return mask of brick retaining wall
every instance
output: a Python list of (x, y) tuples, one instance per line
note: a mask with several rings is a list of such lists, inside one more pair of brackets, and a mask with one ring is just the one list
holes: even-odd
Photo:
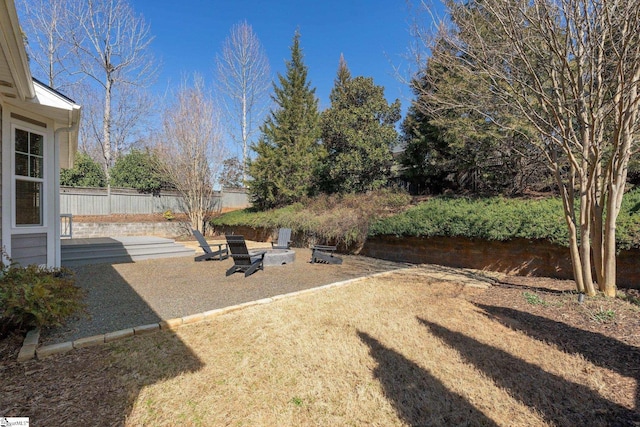
[[(230, 227), (226, 226), (224, 227), (215, 227), (213, 231), (215, 235), (223, 235), (227, 234), (242, 235), (247, 240), (262, 242), (270, 242), (274, 233), (273, 229), (263, 228), (255, 228), (247, 226), (238, 226)], [(277, 230), (275, 232), (277, 235)]]
[(181, 222), (168, 222), (130, 223), (93, 223), (73, 222), (73, 238), (110, 237), (135, 236), (153, 236), (171, 238), (188, 235), (191, 233), (189, 223)]
[[(213, 234), (222, 236), (228, 234), (243, 235), (245, 239), (260, 242), (269, 242), (276, 241), (278, 236), (278, 229), (257, 227), (259, 228), (255, 228), (248, 226), (226, 226), (222, 227), (214, 227)], [(291, 237), (291, 245), (295, 247), (308, 247), (315, 243), (309, 236), (303, 233), (294, 231), (293, 229)]]
[[(569, 249), (543, 241), (516, 239), (504, 242), (479, 240), (456, 237), (435, 237), (429, 238), (385, 236), (376, 236), (367, 240), (361, 252), (362, 255), (394, 261), (443, 265), (453, 267), (471, 268), (502, 272), (519, 275), (526, 275), (569, 279), (573, 278)], [(640, 288), (640, 250), (622, 251), (617, 258), (617, 285), (632, 288)]]

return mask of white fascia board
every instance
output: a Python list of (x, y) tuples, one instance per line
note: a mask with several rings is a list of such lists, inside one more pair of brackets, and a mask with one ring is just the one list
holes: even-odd
[(81, 107), (70, 99), (58, 93), (54, 90), (46, 86), (35, 80), (33, 82), (35, 90), (35, 97), (30, 101), (40, 105), (66, 111), (76, 112), (78, 115)]
[(14, 0), (0, 0), (0, 44), (5, 54), (11, 74), (14, 80), (13, 83), (15, 86), (20, 100), (27, 100), (35, 97), (35, 90), (24, 43), (23, 37), (16, 10)]
[[(77, 129), (80, 120), (81, 106), (77, 104), (70, 99), (34, 79), (34, 84), (36, 95), (30, 102), (31, 108), (38, 111), (43, 115), (52, 118), (55, 122), (56, 129), (67, 128), (72, 128)], [(77, 147), (77, 132), (73, 132), (76, 140), (72, 142)]]
[[(72, 167), (73, 163), (73, 159), (78, 146), (78, 130), (81, 114), (81, 106), (77, 104), (67, 97), (34, 79), (34, 84), (36, 95), (31, 101), (30, 105), (32, 109), (39, 111), (43, 115), (51, 118), (55, 121), (56, 138), (59, 138), (58, 131), (69, 133), (64, 139), (64, 143), (68, 145), (68, 154), (69, 158), (62, 164), (66, 167)], [(62, 138), (58, 142), (63, 143)]]

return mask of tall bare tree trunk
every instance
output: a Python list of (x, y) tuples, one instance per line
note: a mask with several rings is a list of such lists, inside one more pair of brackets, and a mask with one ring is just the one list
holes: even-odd
[[(599, 284), (604, 283), (604, 273), (606, 270), (604, 263), (605, 256), (604, 251), (604, 243), (603, 239), (604, 235), (603, 223), (604, 219), (604, 213), (603, 204), (606, 203), (606, 192), (603, 191), (601, 179), (597, 179), (592, 192), (593, 201), (592, 206), (592, 223), (591, 236), (593, 260), (594, 270), (596, 274), (596, 282)], [(600, 165), (598, 164), (597, 169), (594, 174), (597, 176), (601, 176)]]
[(139, 103), (131, 102), (132, 94), (149, 86), (155, 78), (157, 71), (155, 61), (150, 54), (150, 44), (152, 40), (149, 28), (142, 17), (137, 15), (127, 0), (66, 0), (65, 5), (65, 12), (72, 26), (68, 42), (72, 47), (73, 54), (74, 72), (86, 76), (82, 88), (85, 94), (101, 92), (102, 110), (96, 108), (95, 114), (89, 114), (85, 116), (82, 134), (91, 138), (94, 145), (100, 145), (102, 164), (109, 184), (110, 170), (118, 150), (126, 138), (132, 134), (141, 114), (137, 110), (148, 108)]
[(608, 214), (605, 221), (604, 232), (604, 258), (603, 263), (604, 269), (603, 282), (599, 283), (600, 290), (610, 297), (616, 297), (616, 241), (615, 237), (616, 231), (616, 219), (619, 212), (619, 207), (617, 207), (615, 202), (617, 189), (611, 188), (608, 200)]
[(245, 89), (242, 95), (242, 135), (243, 153), (242, 164), (243, 184), (247, 179), (246, 167), (247, 167), (247, 153), (249, 133), (248, 130), (248, 124), (247, 113), (248, 115), (247, 94)]
[(222, 96), (220, 100), (224, 105), (229, 124), (227, 130), (232, 139), (241, 146), (242, 154), (241, 160), (243, 181), (247, 180), (246, 168), (247, 164), (250, 139), (256, 129), (254, 125), (260, 122), (263, 116), (268, 111), (268, 90), (271, 84), (270, 68), (267, 57), (259, 40), (250, 25), (246, 22), (240, 22), (232, 27), (230, 34), (224, 41), (221, 53), (216, 56), (216, 85), (219, 92)]
[(587, 289), (583, 274), (583, 268), (581, 254), (578, 244), (578, 237), (577, 228), (575, 223), (575, 219), (573, 203), (573, 192), (564, 190), (564, 185), (559, 175), (559, 171), (556, 169), (556, 178), (558, 181), (559, 187), (561, 190), (561, 196), (563, 204), (564, 218), (568, 228), (569, 249), (572, 262), (573, 274), (577, 289), (579, 292), (586, 293)]
[(102, 141), (104, 161), (104, 168), (107, 185), (110, 185), (110, 169), (112, 161), (111, 140), (111, 105), (112, 83), (108, 77), (105, 83), (105, 93), (103, 119), (103, 141)]

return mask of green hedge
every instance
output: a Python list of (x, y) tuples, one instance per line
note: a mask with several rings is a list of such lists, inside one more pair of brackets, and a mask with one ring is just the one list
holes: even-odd
[(617, 223), (616, 236), (618, 249), (640, 248), (640, 187), (639, 187), (625, 194), (618, 219)]
[[(533, 239), (543, 239), (559, 245), (568, 246), (568, 231), (563, 216), (562, 201), (558, 198), (550, 198), (538, 200), (508, 199), (499, 197), (478, 199), (437, 197), (414, 207), (402, 213), (373, 222), (369, 230), (369, 236), (384, 235), (411, 236), (454, 236), (504, 241), (516, 238)], [(626, 193), (618, 220), (617, 235), (618, 249), (627, 249), (640, 246), (640, 189)]]
[[(547, 240), (558, 245), (568, 246), (568, 232), (563, 216), (562, 204), (560, 198), (530, 199), (436, 197), (415, 206), (409, 207), (407, 198), (398, 195), (394, 198), (368, 195), (359, 195), (340, 199), (323, 197), (308, 203), (301, 203), (278, 209), (261, 212), (249, 210), (231, 212), (212, 220), (213, 226), (242, 226), (275, 228), (288, 227), (300, 232), (347, 244), (363, 241), (364, 236), (388, 235), (407, 236), (453, 236), (504, 241), (516, 238)], [(617, 235), (618, 249), (640, 248), (640, 188), (626, 193), (618, 220)]]
[(430, 200), (410, 209), (403, 213), (377, 221), (370, 227), (369, 236), (382, 235), (419, 236), (454, 236), (492, 240), (508, 240), (514, 238), (547, 239), (558, 244), (567, 244), (567, 229), (562, 214), (562, 206), (559, 199), (527, 200), (496, 198), (471, 199), (467, 198), (452, 198), (439, 197)]

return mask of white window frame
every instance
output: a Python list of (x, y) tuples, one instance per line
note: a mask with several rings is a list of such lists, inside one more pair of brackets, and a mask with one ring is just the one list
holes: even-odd
[[(11, 123), (11, 151), (11, 190), (12, 204), (13, 208), (11, 214), (12, 228), (17, 231), (22, 232), (47, 232), (48, 228), (47, 210), (48, 206), (48, 165), (47, 134), (46, 130), (31, 125), (27, 125), (22, 122), (16, 123)], [(16, 151), (15, 147), (16, 129), (17, 129), (41, 136), (43, 141), (42, 152), (42, 178), (34, 178), (20, 175), (16, 175)], [(41, 204), (40, 208), (41, 224), (17, 224), (17, 203), (16, 180), (41, 183)]]

